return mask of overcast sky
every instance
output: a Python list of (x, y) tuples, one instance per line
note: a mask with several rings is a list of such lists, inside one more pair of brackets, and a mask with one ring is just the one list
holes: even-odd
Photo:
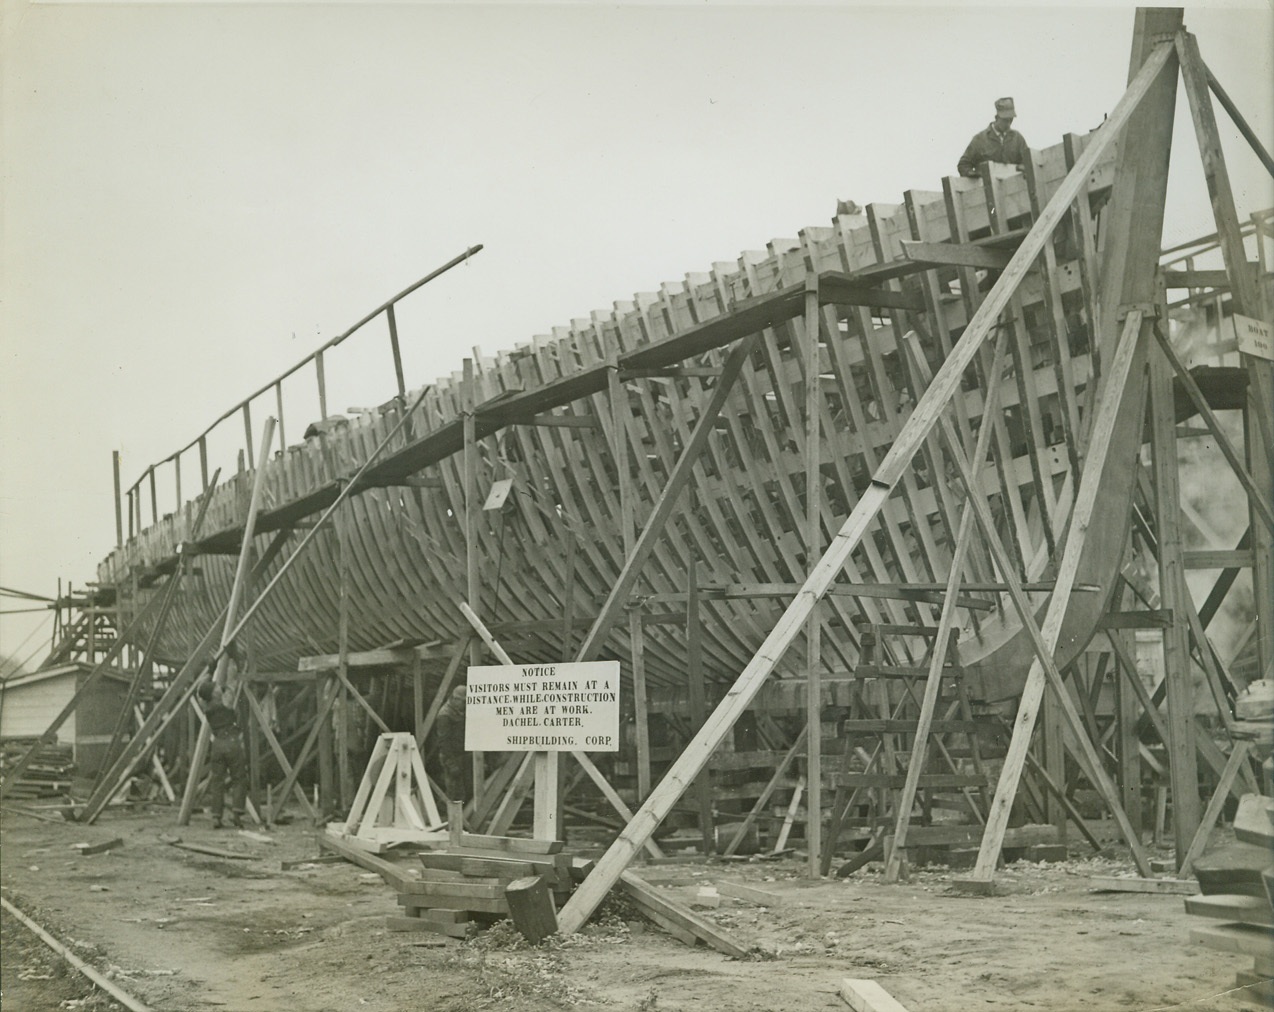
[[(110, 452), (122, 452), (124, 484), (196, 436), (223, 411), (409, 284), (476, 243), (485, 251), (407, 299), (399, 320), (409, 387), (457, 371), (476, 346), (490, 356), (572, 320), (815, 225), (828, 225), (837, 199), (898, 204), (905, 189), (938, 190), (972, 133), (989, 122), (995, 97), (1013, 95), (1027, 142), (1041, 148), (1097, 126), (1124, 90), (1133, 22), (1132, 6), (963, 8), (934, 6), (621, 5), (29, 4), (3, 0), (3, 194), (0, 358), (0, 585), (52, 595), (59, 577), (81, 585), (115, 544)], [(1271, 149), (1274, 145), (1274, 24), (1268, 4), (1186, 10), (1205, 60)], [(376, 323), (330, 366), (331, 410), (378, 404), (395, 392), (385, 325)], [(1213, 231), (1184, 96), (1180, 97), (1166, 245)], [(1218, 112), (1241, 214), (1274, 205), (1271, 181), (1222, 112)], [(28, 616), (0, 617), (0, 653), (26, 654), (39, 641)], [(290, 443), (310, 419), (297, 387), (298, 414), (286, 413)], [(187, 494), (199, 479), (195, 459), (182, 473)]]

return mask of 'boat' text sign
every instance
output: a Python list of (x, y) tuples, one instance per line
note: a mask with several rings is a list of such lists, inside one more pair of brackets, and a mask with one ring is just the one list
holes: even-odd
[(1239, 349), (1241, 352), (1268, 360), (1274, 360), (1274, 342), (1271, 335), (1271, 327), (1262, 321), (1237, 314), (1233, 316), (1233, 324)]
[(577, 663), (471, 666), (467, 678), (465, 748), (470, 751), (618, 751), (619, 711), (619, 661), (602, 661)]

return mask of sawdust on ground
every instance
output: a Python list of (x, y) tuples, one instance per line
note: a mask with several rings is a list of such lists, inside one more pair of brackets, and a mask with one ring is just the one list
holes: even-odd
[[(689, 949), (612, 899), (578, 935), (533, 949), (501, 926), (470, 942), (385, 931), (384, 916), (397, 911), (393, 893), (377, 876), (342, 861), (282, 869), (282, 864), (318, 854), (313, 828), (279, 827), (266, 843), (229, 830), (213, 831), (205, 815), (178, 829), (170, 809), (149, 812), (108, 811), (94, 826), (46, 822), (6, 812), (0, 825), (0, 874), (4, 896), (129, 993), (162, 1012), (347, 1012), (588, 1009), (632, 1009), (644, 1012), (799, 1012), (848, 1009), (838, 992), (843, 978), (873, 978), (911, 1012), (965, 1012), (974, 1008), (1218, 1012), (1265, 1007), (1248, 993), (1233, 990), (1236, 971), (1251, 968), (1251, 957), (1218, 953), (1189, 942), (1190, 921), (1180, 896), (1092, 891), (1091, 877), (1133, 873), (1117, 850), (1060, 864), (1012, 864), (998, 875), (999, 895), (974, 898), (957, 892), (946, 869), (917, 871), (907, 884), (886, 885), (874, 864), (845, 880), (808, 880), (801, 860), (648, 866), (642, 873), (686, 900), (702, 885), (741, 882), (773, 892), (779, 901), (770, 907), (728, 897), (704, 915), (757, 950), (756, 959), (734, 960), (701, 946)], [(8, 1012), (118, 1009), (7, 916), (3, 919), (3, 1008)], [(178, 834), (184, 841), (242, 852), (249, 859), (233, 860), (193, 853), (165, 842)], [(86, 857), (74, 845), (118, 838), (122, 846)]]

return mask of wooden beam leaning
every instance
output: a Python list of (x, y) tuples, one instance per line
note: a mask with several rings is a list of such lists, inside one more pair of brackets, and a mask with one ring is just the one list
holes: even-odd
[(1172, 45), (1164, 44), (1146, 61), (1086, 150), (1065, 177), (920, 400), (851, 513), (791, 603), (709, 719), (561, 911), (558, 930), (565, 935), (578, 930), (606, 896), (636, 852), (651, 835), (758, 692), (803, 625), (815, 602), (825, 593), (865, 533), (961, 383), (964, 372), (991, 331), (1012, 294), (1086, 182), (1088, 176), (1167, 63)]
[[(972, 880), (989, 882), (993, 875), (1047, 679), (1051, 682), (1071, 730), (1090, 769), (1085, 770), (1119, 822), (1141, 873), (1150, 875), (1149, 863), (1138, 838), (1120, 804), (1116, 789), (1106, 774), (1053, 659), (1084, 546), (1085, 536), (1097, 503), (1100, 479), (1142, 330), (1141, 311), (1133, 310), (1128, 316), (1112, 362), (1108, 366), (1104, 397), (1098, 405), (1091, 433), (1087, 459), (1071, 513), (1068, 534), (1042, 628), (1037, 623), (982, 499), (970, 497), (994, 559), (1010, 584), (1010, 595), (1036, 653), (1021, 695), (1014, 730), (988, 818)], [(948, 420), (943, 419), (948, 450), (968, 483), (975, 480)]]
[(665, 486), (649, 516), (608, 596), (576, 655), (576, 662), (588, 661), (597, 655), (618, 618), (632, 588), (660, 538), (678, 500), (691, 478), (694, 464), (713, 430), (714, 424), (756, 341), (755, 333), (742, 339), (731, 352), (709, 402), (704, 409)]
[[(1249, 272), (1232, 189), (1208, 91), (1207, 75), (1195, 37), (1183, 31), (1175, 42), (1217, 230), (1218, 241), (1231, 284), (1231, 306), (1239, 314), (1261, 316), (1261, 300), (1254, 276)], [(1274, 400), (1274, 362), (1242, 353), (1249, 379), (1246, 440), (1249, 470), (1257, 488), (1268, 489), (1274, 485), (1274, 435), (1265, 424), (1253, 424)], [(1274, 615), (1274, 536), (1251, 520), (1254, 554), (1252, 581), (1257, 617)], [(1274, 622), (1257, 621), (1257, 670), (1264, 672), (1274, 663)], [(1250, 510), (1254, 515), (1258, 510), (1249, 493)]]
[[(234, 622), (248, 573), (256, 518), (260, 504), (267, 462), (269, 458), (276, 421), (271, 415), (265, 421), (261, 439), (260, 466), (255, 473), (241, 545), (227, 609), (221, 644), (221, 651), (214, 678), (217, 689), (224, 687), (228, 678), (229, 658), (227, 651), (231, 641), (227, 628)], [(178, 825), (188, 825), (203, 769), (203, 764), (209, 745), (211, 733), (208, 723), (202, 722), (190, 765), (178, 818)]]
[[(161, 698), (156, 702), (149, 715), (111, 766), (100, 773), (94, 789), (78, 817), (80, 821), (92, 822), (136, 768), (193, 690), (193, 684), (225, 625), (226, 613), (223, 609), (196, 646)], [(254, 565), (252, 579), (263, 574), (290, 536), (288, 532), (279, 532)]]
[(1257, 136), (1230, 97), (1222, 87), (1210, 69), (1205, 66), (1208, 85), (1231, 119), (1257, 155), (1271, 176), (1274, 176), (1274, 160), (1265, 149)]
[[(901, 874), (912, 805), (918, 788), (927, 750), (927, 742), (940, 689), (942, 673), (951, 639), (964, 563), (971, 542), (974, 508), (966, 502), (957, 536), (946, 591), (929, 667), (905, 783), (899, 798), (892, 846), (886, 849), (885, 882), (896, 882)], [(972, 459), (973, 467), (980, 467), (988, 453), (992, 424), (983, 424), (980, 429)], [(990, 376), (1000, 376), (1009, 340), (1002, 338), (997, 344)], [(988, 418), (997, 409), (1001, 384), (995, 383), (990, 387), (983, 410), (983, 417)], [(904, 338), (905, 354), (909, 353), (918, 370), (921, 357), (913, 331)], [(978, 494), (975, 487), (965, 491), (971, 496)]]
[(1274, 532), (1274, 511), (1219, 422), (1194, 378), (1160, 326), (1156, 324), (1153, 329), (1160, 349), (1170, 364), (1177, 378), (1217, 443), (1219, 448), (1246, 492), (1253, 510), (1264, 520), (1267, 527)]

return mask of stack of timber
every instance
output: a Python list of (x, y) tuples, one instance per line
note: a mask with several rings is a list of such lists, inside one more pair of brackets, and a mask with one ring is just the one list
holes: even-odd
[(536, 888), (527, 879), (538, 881), (551, 896), (556, 909), (568, 899), (577, 878), (582, 878), (587, 866), (563, 851), (563, 842), (463, 834), (462, 845), (418, 855), (423, 869), (419, 880), (399, 882), (397, 899), (404, 912), (386, 918), (386, 929), (396, 931), (423, 931), (463, 938), (472, 930), (512, 916), (516, 923), (522, 912), (511, 907), (510, 888), (514, 894)]
[(0, 780), (4, 780), (6, 797), (17, 799), (51, 798), (65, 795), (71, 790), (75, 769), (72, 746), (55, 743), (40, 745), (36, 754), (13, 786), (8, 785), (5, 770), (16, 765), (38, 740), (34, 738), (13, 738), (0, 742)]
[[(950, 177), (935, 191), (909, 190), (898, 204), (876, 204), (797, 234), (581, 318), (428, 388), (407, 432), (364, 475), (341, 515), (349, 530), (348, 580), (336, 580), (335, 550), (322, 539), (287, 569), (246, 634), (263, 669), (292, 670), (300, 654), (337, 653), (341, 589), (347, 602), (349, 651), (405, 640), (454, 642), (469, 633), (455, 602), (467, 596), (471, 557), (479, 585), (503, 589), (481, 617), (527, 663), (548, 663), (573, 653), (576, 629), (597, 614), (625, 564), (621, 486), (636, 518), (650, 515), (713, 392), (732, 345), (753, 342), (692, 473), (684, 510), (654, 547), (634, 596), (662, 607), (685, 598), (691, 567), (702, 566), (705, 605), (697, 632), (707, 686), (729, 684), (754, 654), (805, 577), (806, 376), (818, 375), (822, 529), (834, 532), (853, 508), (926, 386), (902, 342), (913, 331), (930, 369), (944, 360), (984, 296), (977, 272), (1001, 268), (1093, 137), (1087, 134), (1034, 152), (1025, 172), (974, 180)], [(1037, 609), (1047, 601), (1049, 555), (1067, 528), (1101, 361), (1094, 317), (1098, 265), (1093, 239), (1109, 197), (1115, 156), (1108, 150), (1094, 165), (1060, 241), (1028, 272), (1005, 314), (1006, 368), (990, 376), (991, 348), (973, 361), (953, 408), (958, 431), (966, 438), (983, 423), (995, 426), (990, 455), (978, 479)], [(831, 673), (852, 673), (861, 647), (854, 621), (932, 625), (954, 550), (961, 491), (937, 454), (926, 451), (903, 479), (822, 606), (822, 665)], [(191, 503), (134, 535), (99, 566), (99, 583), (110, 588), (170, 565), (184, 541), (202, 553), (202, 581), (182, 596), (157, 641), (158, 660), (181, 659), (194, 634), (208, 628), (229, 595), (252, 472), (247, 470), (211, 492), (206, 536), (190, 539)], [(405, 400), (395, 396), (378, 410), (326, 429), (264, 462), (263, 504), (255, 528), (261, 540), (322, 510), (399, 420)], [(966, 674), (976, 695), (1000, 699), (1020, 692), (1032, 649), (983, 552), (974, 551), (958, 625)], [(1102, 472), (1100, 515), (1114, 519), (1087, 532), (1079, 582), (1107, 588), (1122, 557), (1140, 430), (1121, 426)], [(642, 659), (651, 699), (684, 686), (688, 625), (659, 616), (645, 629)], [(480, 449), (472, 455), (479, 494), (510, 477), (516, 491), (499, 510), (478, 511), (476, 536), (465, 546), (465, 416)], [(1057, 660), (1062, 667), (1085, 645), (1106, 602), (1104, 592), (1073, 595)], [(804, 362), (805, 285), (818, 278), (819, 363)], [(615, 631), (605, 644), (631, 678), (631, 627)], [(799, 643), (785, 657), (776, 679), (800, 678), (805, 663)], [(990, 386), (999, 388), (1000, 408), (981, 418)], [(135, 611), (155, 589), (145, 589), (120, 607)], [(1127, 399), (1139, 402), (1145, 384), (1137, 373)]]
[(1195, 868), (1202, 894), (1185, 900), (1186, 912), (1208, 920), (1190, 929), (1190, 940), (1218, 951), (1253, 957), (1252, 969), (1237, 972), (1236, 987), (1251, 989), (1251, 996), (1274, 1002), (1274, 799), (1248, 793), (1240, 801), (1233, 825), (1238, 843), (1221, 848), (1196, 861)]

